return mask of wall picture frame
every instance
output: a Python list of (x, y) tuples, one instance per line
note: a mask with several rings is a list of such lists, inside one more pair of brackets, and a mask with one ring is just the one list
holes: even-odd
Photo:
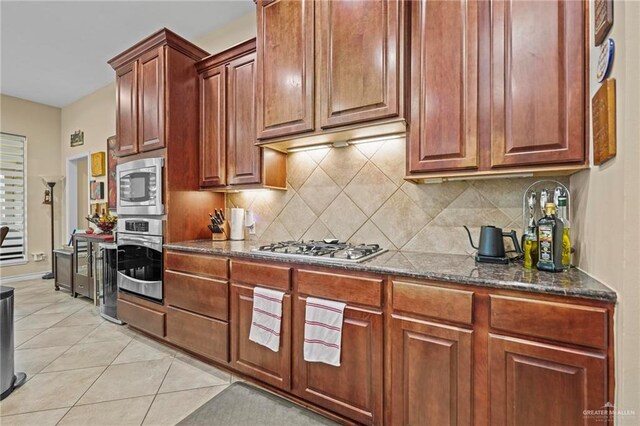
[(613, 16), (613, 0), (594, 0), (594, 40), (595, 46), (598, 46), (604, 42), (613, 24), (614, 19)]
[(107, 180), (108, 202), (108, 207), (110, 211), (116, 211), (117, 205), (117, 191), (116, 168), (118, 164), (118, 158), (116, 154), (117, 144), (116, 135), (107, 138)]
[(70, 135), (70, 146), (73, 147), (80, 146), (84, 144), (84, 132), (80, 130), (77, 130), (77, 131)]
[(105, 152), (97, 152), (91, 154), (91, 176), (95, 177), (105, 176)]
[(94, 180), (90, 182), (90, 199), (93, 200), (100, 200), (104, 199), (104, 182), (99, 182)]

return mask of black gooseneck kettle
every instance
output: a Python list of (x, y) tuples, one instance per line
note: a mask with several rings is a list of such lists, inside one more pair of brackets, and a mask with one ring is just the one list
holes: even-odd
[(508, 237), (512, 239), (515, 250), (519, 257), (522, 253), (517, 237), (516, 231), (512, 230), (509, 232), (503, 232), (502, 229), (494, 226), (481, 226), (479, 245), (477, 247), (474, 243), (469, 229), (464, 226), (468, 234), (470, 243), (472, 247), (478, 250), (476, 258), (477, 262), (500, 263), (504, 264), (508, 263), (510, 259), (506, 256), (504, 243), (503, 239)]

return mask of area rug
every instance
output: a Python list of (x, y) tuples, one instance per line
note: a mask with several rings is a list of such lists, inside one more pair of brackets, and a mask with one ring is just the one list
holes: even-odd
[(245, 426), (266, 426), (271, 425), (276, 426), (292, 426), (337, 425), (339, 424), (275, 395), (242, 382), (236, 382), (196, 410), (180, 422), (178, 426), (228, 426), (232, 425)]

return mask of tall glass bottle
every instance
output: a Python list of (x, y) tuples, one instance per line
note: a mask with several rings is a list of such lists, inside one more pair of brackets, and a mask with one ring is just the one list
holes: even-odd
[(564, 227), (562, 241), (563, 242), (562, 249), (562, 262), (564, 270), (568, 270), (571, 265), (571, 252), (570, 229), (570, 223), (567, 210), (567, 198), (566, 194), (561, 194), (558, 198), (558, 210), (557, 215), (559, 219), (563, 222)]
[(556, 205), (553, 203), (545, 203), (545, 215), (538, 222), (538, 258), (537, 269), (552, 272), (559, 272), (564, 270), (562, 262), (562, 255), (564, 226), (561, 220), (556, 217)]

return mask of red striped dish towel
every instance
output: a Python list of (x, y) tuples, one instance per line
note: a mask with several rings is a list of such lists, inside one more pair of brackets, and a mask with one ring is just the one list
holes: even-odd
[(335, 366), (340, 366), (341, 343), (343, 320), (343, 314), (346, 304), (344, 303), (308, 297), (306, 301), (306, 306), (304, 340), (304, 360), (310, 362), (321, 362)]
[(281, 329), (283, 292), (258, 287), (254, 287), (254, 291), (252, 321), (249, 338), (251, 341), (264, 346), (275, 352), (279, 352)]

